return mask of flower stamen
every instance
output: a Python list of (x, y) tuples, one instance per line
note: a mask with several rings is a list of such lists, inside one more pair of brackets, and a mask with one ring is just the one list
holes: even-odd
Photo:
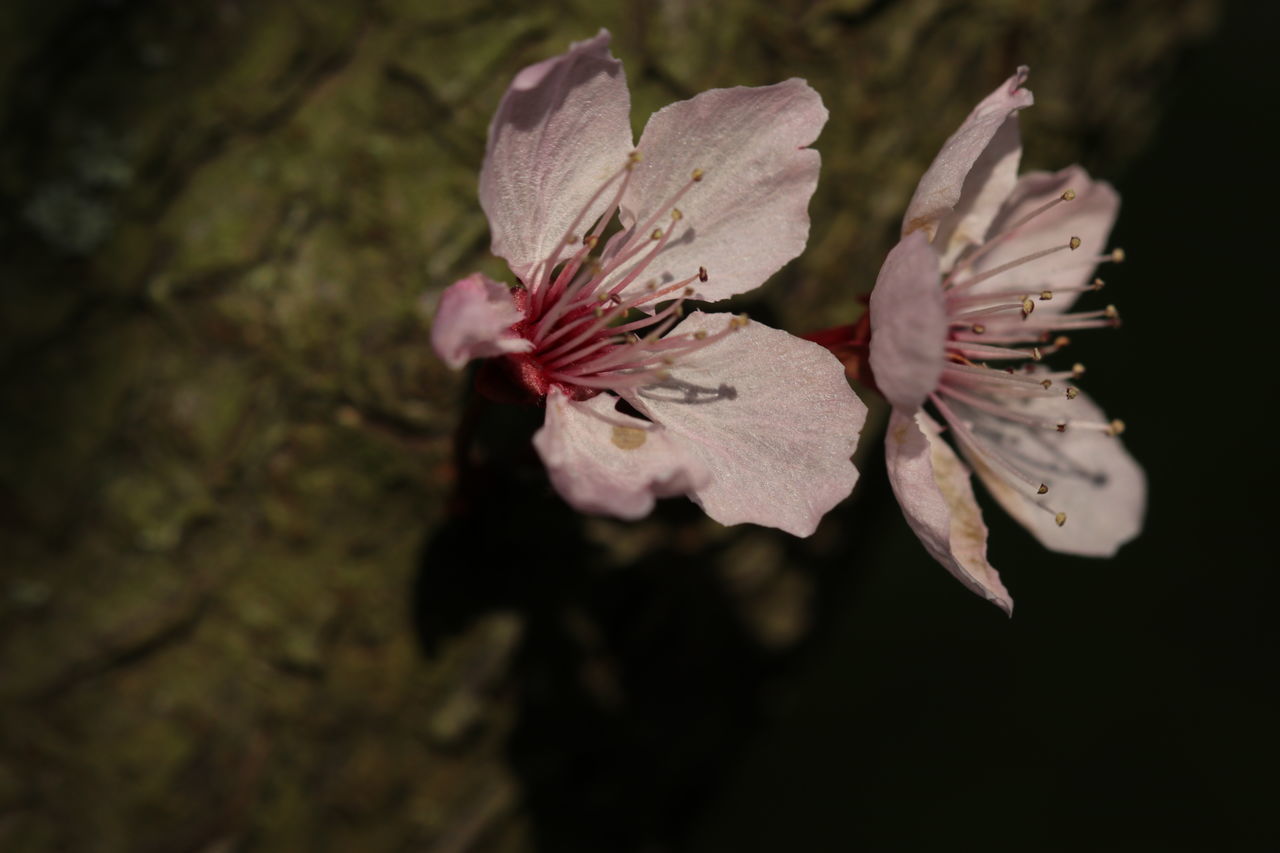
[(1081, 238), (1072, 236), (1066, 244), (1056, 246), (1036, 251), (1024, 256), (983, 272), (961, 282), (955, 282), (954, 279), (959, 270), (954, 271), (945, 278), (943, 284), (944, 290), (950, 293), (965, 289), (995, 277), (1015, 268), (1040, 259), (1064, 250), (1073, 251), (1081, 246)]
[(996, 246), (1015, 236), (1026, 225), (1035, 219), (1063, 203), (1075, 200), (1077, 195), (1074, 189), (1067, 189), (1059, 196), (1033, 210), (1020, 219), (1004, 228), (1001, 232), (991, 236), (980, 246), (959, 262), (957, 270), (971, 268), (974, 263)]

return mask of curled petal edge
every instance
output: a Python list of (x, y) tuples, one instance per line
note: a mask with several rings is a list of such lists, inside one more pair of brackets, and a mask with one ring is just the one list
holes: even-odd
[(886, 462), (891, 485), (909, 525), (929, 553), (966, 587), (1012, 616), (1013, 600), (986, 556), (988, 532), (972, 489), (970, 472), (941, 437), (937, 424), (921, 411), (912, 416), (895, 411), (892, 415), (886, 440)]
[(475, 273), (449, 286), (441, 295), (431, 330), (432, 345), (439, 357), (455, 370), (474, 359), (528, 351), (533, 347), (530, 341), (513, 333), (510, 327), (523, 318), (508, 288), (480, 273)]
[(940, 220), (952, 212), (961, 198), (966, 178), (1004, 124), (1020, 110), (1033, 105), (1035, 96), (1023, 86), (1030, 71), (1026, 66), (1020, 66), (1016, 72), (976, 106), (959, 128), (948, 138), (918, 184), (905, 214), (902, 229), (903, 236), (922, 229), (931, 240), (937, 231)]

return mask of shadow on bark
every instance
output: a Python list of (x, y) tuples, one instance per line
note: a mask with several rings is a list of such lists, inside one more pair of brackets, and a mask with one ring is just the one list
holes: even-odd
[(589, 523), (553, 493), (526, 436), (517, 439), (515, 426), (541, 411), (500, 409), (491, 419), (513, 434), (510, 452), (484, 465), (470, 467), (450, 517), (424, 547), (414, 590), (414, 622), (424, 652), (432, 657), (482, 619), (503, 612), (515, 614), (523, 626), (519, 649), (498, 690), (510, 692), (519, 713), (506, 750), (541, 850), (660, 849), (680, 831), (732, 762), (757, 717), (757, 694), (772, 657), (748, 631), (716, 564), (728, 542), (707, 543), (694, 529), (704, 521), (700, 510), (688, 501), (662, 501), (657, 512), (657, 525), (678, 534), (624, 565), (607, 565), (607, 551), (584, 529)]

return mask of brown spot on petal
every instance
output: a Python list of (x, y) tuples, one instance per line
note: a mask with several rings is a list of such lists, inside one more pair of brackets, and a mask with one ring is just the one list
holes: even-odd
[(645, 430), (639, 428), (626, 426), (613, 426), (611, 440), (614, 445), (623, 450), (631, 450), (641, 447), (645, 442), (647, 436)]

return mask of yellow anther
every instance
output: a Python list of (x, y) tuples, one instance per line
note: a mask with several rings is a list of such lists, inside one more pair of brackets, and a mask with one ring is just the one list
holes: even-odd
[(654, 378), (658, 381), (665, 381), (671, 378), (671, 374), (669, 370), (662, 369), (654, 372)]
[(1032, 360), (1038, 362), (1042, 360), (1043, 356), (1041, 350), (1037, 347), (1032, 347), (1031, 354)]
[(662, 230), (654, 228), (650, 235), (650, 239), (654, 241), (658, 241), (662, 238), (663, 234)]
[(1066, 336), (1058, 336), (1053, 341), (1052, 345), (1056, 348), (1060, 349), (1069, 345), (1071, 340)]
[(1055, 516), (1055, 523), (1060, 527), (1064, 526), (1067, 520), (1067, 516), (1065, 512), (1058, 512)]
[(975, 334), (984, 334), (986, 330), (985, 326), (981, 324), (973, 324), (971, 327), (971, 331)]
[(1091, 284), (1092, 289), (1096, 291), (1101, 290), (1105, 286), (1105, 282), (1099, 277), (1094, 279), (1094, 280)]
[(1041, 292), (1039, 297), (1041, 301), (1047, 301), (1052, 300), (1053, 294), (1051, 290), (1045, 290)]
[(686, 287), (682, 293), (684, 297), (688, 298), (694, 296), (694, 291), (692, 287)]
[(1072, 368), (1072, 372), (1073, 378), (1078, 378), (1085, 374), (1085, 366), (1081, 363), (1075, 363)]
[(599, 237), (595, 235), (589, 235), (588, 237), (584, 238), (583, 243), (589, 250), (595, 249), (599, 242)]
[(1069, 387), (1066, 391), (1066, 396), (1068, 400), (1073, 400), (1077, 397), (1079, 393), (1078, 389), (1073, 387)]
[(743, 328), (747, 326), (749, 322), (749, 318), (747, 314), (743, 313), (734, 316), (730, 319), (729, 327), (734, 330)]
[(1047, 494), (1050, 488), (1045, 484), (1041, 483), (1037, 490), (1037, 494), (1042, 495)]
[(1046, 378), (1039, 383), (1045, 390), (1049, 390), (1052, 386), (1052, 380)]
[(1120, 263), (1124, 261), (1126, 257), (1125, 251), (1121, 248), (1117, 248), (1112, 251), (1111, 256), (1112, 261), (1116, 263)]
[(637, 150), (633, 150), (628, 156), (627, 168), (630, 169), (642, 161), (643, 157), (641, 153)]
[(1104, 310), (1105, 316), (1110, 319), (1119, 319), (1119, 314), (1118, 309), (1112, 304), (1108, 304)]
[(1023, 298), (1021, 304), (1022, 312), (1024, 319), (1034, 311), (1035, 304), (1029, 296)]
[(670, 215), (672, 221), (680, 221), (683, 217), (683, 213), (677, 208), (673, 208)]
[(704, 175), (704, 171), (700, 168), (695, 168), (691, 174), (691, 179), (695, 182), (700, 182)]
[(1115, 419), (1110, 422), (1108, 433), (1113, 436), (1117, 436), (1123, 433), (1126, 428), (1125, 422), (1119, 419)]
[(704, 340), (707, 336), (707, 332), (704, 330), (698, 330), (693, 333), (693, 338), (696, 340)]
[(1064, 201), (1073, 201), (1076, 197), (1076, 192), (1072, 189), (1068, 189), (1062, 193), (1061, 198)]
[(577, 235), (571, 233), (566, 236), (565, 241), (567, 245), (572, 245), (577, 243), (579, 239)]
[(1081, 238), (1074, 236), (1070, 238), (1068, 245), (1070, 249), (1074, 251), (1079, 248), (1081, 244)]
[(598, 319), (604, 317), (604, 310), (600, 307), (596, 307), (593, 311), (593, 315)]

